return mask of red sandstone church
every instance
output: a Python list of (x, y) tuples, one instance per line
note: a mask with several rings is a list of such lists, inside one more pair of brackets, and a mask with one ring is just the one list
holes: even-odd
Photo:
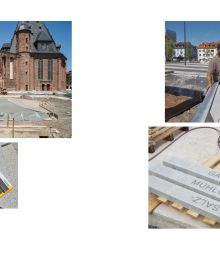
[(49, 91), (53, 90), (62, 91), (66, 90), (66, 58), (60, 51), (61, 45), (55, 43), (51, 35), (43, 21), (19, 21), (10, 43), (4, 43), (0, 51), (0, 89), (5, 88), (6, 90), (29, 91), (35, 90), (42, 91)]

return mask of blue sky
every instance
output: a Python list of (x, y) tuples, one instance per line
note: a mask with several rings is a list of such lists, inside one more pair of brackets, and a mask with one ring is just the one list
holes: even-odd
[[(72, 34), (72, 25), (71, 21), (45, 21), (45, 23), (53, 37), (56, 43), (60, 43), (61, 45), (61, 51), (67, 58), (67, 71), (72, 70), (72, 52), (71, 54), (72, 48), (71, 44), (72, 42), (72, 38), (71, 40)], [(11, 41), (13, 34), (17, 25), (17, 21), (0, 21), (0, 47), (1, 47), (3, 43)]]
[[(190, 41), (193, 45), (197, 45), (203, 42), (213, 42), (220, 41), (220, 21), (186, 21), (186, 41)], [(180, 41), (184, 41), (183, 26), (183, 21), (166, 21), (165, 24), (166, 28), (171, 30), (176, 31), (177, 37), (177, 42)]]

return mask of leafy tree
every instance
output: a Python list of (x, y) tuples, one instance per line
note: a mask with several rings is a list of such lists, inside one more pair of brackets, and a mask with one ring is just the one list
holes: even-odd
[(72, 73), (73, 72), (69, 71), (66, 76), (66, 80), (67, 88), (72, 88)]
[(187, 43), (186, 44), (186, 52), (185, 56), (186, 54), (186, 59), (189, 60), (191, 59), (191, 45)]
[(205, 51), (206, 56), (207, 60), (211, 55), (211, 51), (208, 47)]
[(166, 60), (168, 61), (172, 60), (173, 54), (174, 54), (174, 50), (175, 46), (173, 41), (169, 39), (165, 39), (165, 52)]

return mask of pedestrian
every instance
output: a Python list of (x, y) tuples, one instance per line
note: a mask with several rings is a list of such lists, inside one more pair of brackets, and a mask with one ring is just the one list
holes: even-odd
[(207, 86), (207, 90), (211, 87), (212, 83), (216, 82), (220, 82), (220, 42), (218, 42), (217, 45), (217, 52), (216, 56), (213, 57), (210, 61), (208, 67), (208, 73), (207, 78), (208, 82)]

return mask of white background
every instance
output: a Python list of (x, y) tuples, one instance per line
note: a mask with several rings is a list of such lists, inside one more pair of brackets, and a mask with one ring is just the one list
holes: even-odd
[[(219, 3), (210, 3), (209, 9), (200, 2), (192, 1), (180, 4), (176, 1), (124, 1), (120, 0), (66, 1), (1, 1), (1, 20), (73, 20), (73, 139), (19, 139), (19, 210), (4, 210), (0, 211), (1, 261), (0, 279), (20, 279), (24, 280), (55, 279), (100, 280), (127, 279), (210, 279), (217, 276), (219, 265), (219, 230), (148, 230), (147, 213), (147, 129), (148, 125), (164, 125), (164, 20), (205, 20), (209, 11), (213, 16), (212, 20), (219, 20)], [(201, 5), (204, 10), (198, 11)]]

